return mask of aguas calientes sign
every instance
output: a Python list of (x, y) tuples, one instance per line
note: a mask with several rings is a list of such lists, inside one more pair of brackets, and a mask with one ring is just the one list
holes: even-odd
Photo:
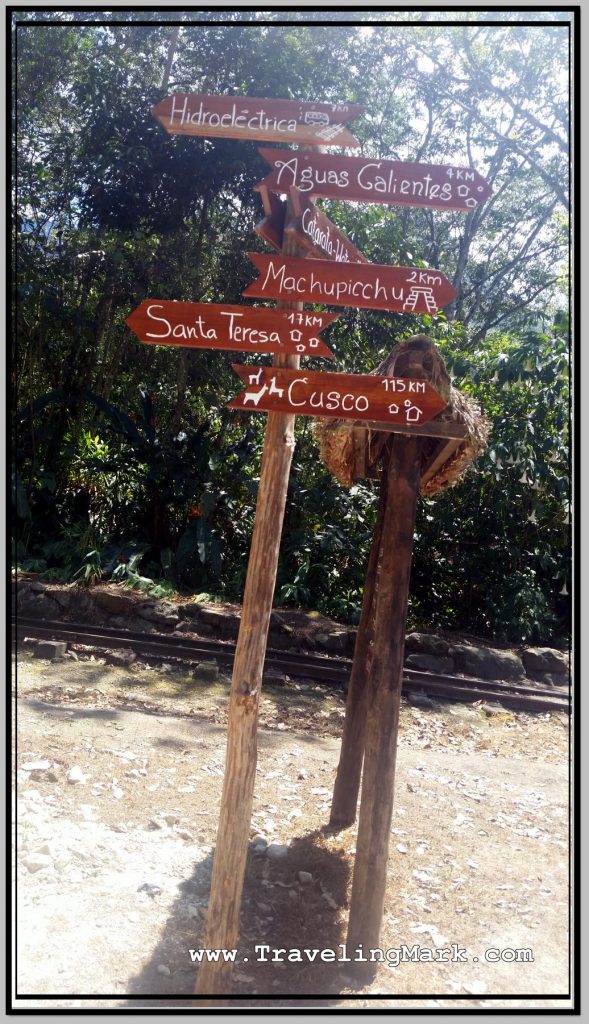
[(458, 210), (470, 210), (492, 194), (492, 190), (484, 178), (473, 168), (405, 162), (311, 152), (298, 152), (259, 148), (259, 152), (273, 169), (257, 186), (281, 194), (294, 187), (306, 195), (353, 201)]

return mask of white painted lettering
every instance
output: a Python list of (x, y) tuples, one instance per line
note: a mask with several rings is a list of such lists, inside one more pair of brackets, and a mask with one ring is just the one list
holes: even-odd
[(172, 99), (172, 110), (170, 116), (170, 126), (174, 125), (174, 119), (176, 114), (180, 114), (180, 124), (184, 123), (186, 115), (188, 101), (188, 97), (184, 97), (184, 101), (182, 107), (176, 106), (176, 95), (174, 95)]
[(386, 288), (380, 283), (380, 279), (378, 277), (376, 278), (374, 296), (376, 300), (380, 297), (386, 299), (387, 297)]
[(357, 176), (357, 182), (360, 187), (365, 190), (370, 191), (374, 189), (374, 185), (368, 176), (367, 172), (374, 168), (378, 169), (381, 165), (381, 162), (373, 162), (363, 165), (359, 170)]
[(147, 307), (147, 314), (150, 319), (166, 324), (167, 329), (166, 329), (165, 333), (161, 334), (146, 333), (146, 337), (151, 338), (164, 338), (169, 336), (171, 332), (171, 326), (169, 322), (166, 318), (155, 315), (152, 311), (156, 309), (163, 310), (163, 306), (158, 304), (154, 304)]
[(297, 179), (298, 159), (295, 155), (291, 160), (286, 161), (276, 160), (274, 166), (278, 170), (277, 181), (277, 185), (282, 183), (283, 176), (286, 178), (285, 185), (294, 185)]
[(236, 318), (245, 316), (243, 313), (237, 313), (229, 311), (221, 311), (220, 315), (224, 317), (229, 317), (229, 332), (228, 330), (230, 340), (233, 340), (233, 334), (234, 322)]
[(303, 401), (298, 402), (294, 400), (293, 393), (295, 387), (299, 384), (308, 384), (308, 378), (297, 378), (290, 383), (287, 393), (287, 397), (288, 401), (291, 405), (296, 407), (305, 405), (305, 400), (303, 397)]

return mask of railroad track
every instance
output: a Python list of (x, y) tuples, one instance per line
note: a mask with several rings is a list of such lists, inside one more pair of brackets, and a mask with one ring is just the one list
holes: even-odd
[[(197, 663), (212, 658), (230, 667), (234, 659), (235, 643), (202, 639), (193, 640), (185, 637), (117, 630), (111, 627), (50, 621), (19, 615), (12, 622), (14, 635), (19, 639), (54, 639), (90, 647), (129, 650), (144, 658), (159, 660)], [(524, 684), (515, 684), (430, 673), (404, 668), (403, 693), (420, 690), (431, 696), (451, 700), (469, 702), (480, 700), (498, 702), (506, 707), (522, 711), (570, 711), (570, 693), (530, 687)], [(305, 654), (267, 649), (264, 668), (277, 670), (291, 676), (339, 686), (347, 685), (351, 668), (351, 660), (311, 654)]]

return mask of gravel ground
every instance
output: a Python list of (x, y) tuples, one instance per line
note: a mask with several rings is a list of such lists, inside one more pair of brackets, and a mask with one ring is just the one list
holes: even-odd
[[(258, 776), (233, 995), (241, 997), (236, 1005), (418, 1008), (568, 1007), (568, 718), (560, 714), (529, 715), (463, 704), (403, 705), (382, 948), (419, 947), (422, 962), (381, 963), (373, 983), (362, 988), (345, 963), (260, 962), (255, 947), (336, 949), (345, 939), (356, 830), (326, 831), (344, 707), (342, 696), (309, 683), (267, 689), (262, 701)], [(115, 668), (93, 661), (47, 662), (21, 652), (18, 665), (17, 780), (17, 986), (19, 1007), (111, 1008), (188, 1006), (196, 969), (188, 951), (201, 945), (223, 772), (227, 685), (163, 669)], [(488, 950), (531, 950), (530, 954), (500, 954), (497, 963), (484, 959)], [(456, 944), (464, 961), (443, 961)]]

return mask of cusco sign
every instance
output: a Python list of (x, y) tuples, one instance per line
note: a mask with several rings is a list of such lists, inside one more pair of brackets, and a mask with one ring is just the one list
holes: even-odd
[(332, 145), (359, 148), (359, 143), (346, 128), (345, 124), (363, 112), (364, 108), (358, 104), (344, 104), (340, 105), (279, 99), (268, 99), (246, 96), (212, 96), (197, 94), (176, 93), (153, 107), (151, 113), (169, 133), (191, 135), (274, 141), (318, 145)]
[(407, 424), (424, 424), (445, 409), (446, 402), (427, 381), (366, 374), (362, 375), (235, 365), (233, 369), (247, 387), (228, 404), (229, 408), (254, 411), (287, 412), (308, 416)]
[(148, 344), (262, 353), (278, 353), (333, 358), (333, 353), (318, 336), (319, 332), (338, 318), (337, 314), (304, 314), (282, 310), (240, 306), (161, 300), (146, 300), (129, 316), (126, 323), (142, 342)]
[(280, 194), (293, 187), (308, 195), (355, 201), (469, 211), (492, 194), (492, 189), (481, 175), (473, 168), (402, 162), (316, 153), (292, 152), (263, 148), (258, 149), (273, 170), (255, 188), (264, 187)]
[(433, 314), (456, 297), (456, 290), (439, 270), (376, 265), (365, 263), (349, 264), (252, 253), (247, 254), (261, 275), (242, 294), (249, 297), (282, 299), (404, 312)]

